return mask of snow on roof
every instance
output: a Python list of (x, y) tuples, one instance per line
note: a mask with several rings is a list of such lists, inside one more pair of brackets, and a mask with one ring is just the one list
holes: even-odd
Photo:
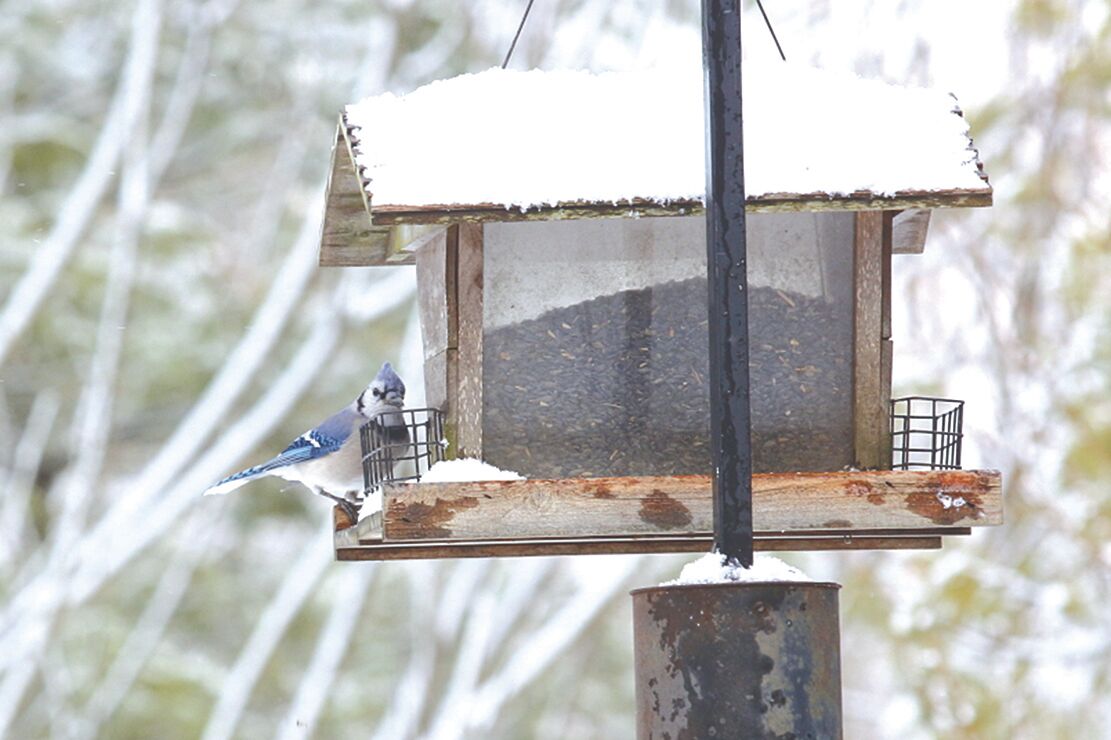
[[(548, 208), (567, 204), (701, 201), (704, 191), (703, 85), (701, 67), (596, 74), (580, 71), (519, 71), (495, 69), (431, 83), (401, 97), (386, 93), (346, 107), (345, 121), (372, 210), (474, 205), (521, 209)], [(991, 194), (954, 97), (937, 91), (907, 88), (814, 69), (778, 64), (748, 70), (744, 77), (745, 173), (748, 197), (801, 194), (893, 196), (905, 192), (968, 191)]]

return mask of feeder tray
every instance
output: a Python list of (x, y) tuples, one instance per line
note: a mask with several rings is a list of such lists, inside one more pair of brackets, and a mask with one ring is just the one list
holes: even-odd
[[(352, 523), (340, 507), (336, 509), (336, 555), (341, 560), (625, 553), (704, 552), (712, 541), (713, 516), (710, 475), (693, 475), (432, 483), (420, 482), (420, 477), (444, 455), (442, 414), (434, 408), (404, 411), (412, 445), (399, 451), (373, 422), (362, 429), (363, 455), (367, 494), (382, 490), (383, 512)], [(752, 479), (756, 550), (937, 549), (943, 536), (970, 534), (971, 528), (1002, 523), (1001, 477), (996, 471), (926, 470), (888, 470), (758, 474)], [(950, 435), (961, 431), (952, 421), (954, 400), (936, 399), (942, 425)], [(933, 457), (952, 462), (945, 436), (935, 436), (940, 446)], [(893, 434), (905, 434), (902, 420), (892, 422)], [(927, 415), (915, 409), (914, 417)]]

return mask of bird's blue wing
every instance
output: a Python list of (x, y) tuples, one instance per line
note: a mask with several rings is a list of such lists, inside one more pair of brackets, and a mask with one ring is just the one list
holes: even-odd
[(264, 464), (273, 469), (322, 457), (339, 450), (353, 432), (356, 420), (347, 408), (329, 418), (313, 429), (301, 435), (276, 457)]
[(339, 449), (342, 445), (344, 440), (335, 438), (325, 435), (315, 429), (307, 432), (295, 440), (284, 450), (265, 464), (270, 469), (303, 462), (325, 456)]
[(303, 434), (291, 442), (283, 451), (273, 458), (261, 464), (241, 471), (219, 481), (209, 488), (207, 493), (221, 493), (231, 490), (247, 481), (269, 473), (274, 470), (323, 457), (339, 450), (351, 435), (355, 427), (356, 415), (346, 409), (329, 418), (315, 428)]

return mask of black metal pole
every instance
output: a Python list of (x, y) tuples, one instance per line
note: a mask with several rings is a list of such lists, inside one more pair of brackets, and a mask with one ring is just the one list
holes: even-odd
[(752, 520), (748, 326), (743, 160), (741, 74), (741, 25), (739, 0), (702, 0), (703, 39), (704, 101), (706, 116), (706, 210), (709, 299), (709, 323), (710, 435), (714, 476), (713, 488), (715, 549), (746, 568), (753, 563)]

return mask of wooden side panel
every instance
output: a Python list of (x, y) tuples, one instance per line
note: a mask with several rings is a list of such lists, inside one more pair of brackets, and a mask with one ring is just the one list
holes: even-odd
[(451, 450), (456, 443), (453, 409), (451, 402), (455, 395), (456, 381), (454, 374), (455, 367), (457, 326), (455, 286), (455, 229), (451, 227), (425, 243), (415, 253), (417, 276), (417, 294), (424, 353), (425, 405), (442, 410), (446, 414), (445, 434)]
[(415, 254), (425, 245), (441, 238), (452, 227), (442, 224), (432, 225), (397, 225), (390, 227), (389, 238), (387, 242), (387, 254), (384, 264), (394, 265), (415, 264)]
[(449, 238), (454, 236), (453, 227), (442, 232), (422, 246), (415, 254), (417, 270), (417, 296), (425, 359), (430, 358), (457, 346), (457, 315), (455, 311), (455, 246), (453, 238), (449, 249)]
[[(387, 486), (384, 495), (384, 541), (389, 542), (425, 540), (466, 540), (710, 534), (713, 520), (710, 476), (673, 476), (665, 477), (535, 480)], [(758, 474), (753, 477), (754, 527), (761, 532), (804, 533), (809, 530), (905, 530), (992, 525), (1002, 523), (1001, 475), (993, 471), (856, 471), (828, 473)]]
[(894, 216), (893, 243), (893, 253), (898, 254), (919, 254), (923, 252), (931, 214), (931, 210), (911, 208), (899, 212)]
[(426, 359), (444, 352), (449, 346), (449, 308), (447, 284), (447, 231), (441, 238), (431, 241), (420, 248), (415, 255), (417, 271), (417, 298), (423, 345), (423, 355)]
[[(457, 380), (455, 375), (457, 368), (457, 350), (450, 348), (424, 360), (425, 384), (425, 402), (427, 406), (441, 410), (445, 415), (449, 428), (454, 426), (454, 419), (451, 402), (454, 397)], [(448, 435), (449, 451), (456, 442), (452, 435)]]
[(458, 298), (458, 372), (457, 409), (458, 457), (482, 458), (482, 420), (483, 398), (482, 386), (483, 356), (483, 227), (479, 224), (461, 224), (458, 228), (457, 292)]
[(890, 465), (890, 460), (883, 457), (884, 437), (887, 433), (887, 404), (881, 392), (883, 311), (883, 242), (884, 220), (883, 213), (870, 211), (857, 213), (854, 246), (854, 343), (853, 420), (856, 467), (863, 469), (875, 469)]
[(882, 242), (882, 273), (881, 294), (882, 298), (881, 339), (891, 339), (892, 335), (892, 265), (893, 243), (893, 225), (895, 213), (887, 210), (883, 215)]
[(892, 440), (890, 432), (890, 407), (893, 367), (892, 320), (892, 259), (894, 243), (894, 221), (897, 213), (887, 210), (883, 215), (882, 252), (883, 269), (882, 280), (881, 360), (879, 384), (880, 400), (883, 406), (880, 445), (880, 468), (890, 468), (892, 461)]
[(881, 346), (881, 377), (880, 382), (881, 396), (884, 400), (885, 408), (884, 433), (881, 438), (881, 458), (883, 462), (882, 467), (889, 468), (892, 463), (892, 445), (890, 407), (893, 367), (893, 343), (891, 339), (883, 339)]

